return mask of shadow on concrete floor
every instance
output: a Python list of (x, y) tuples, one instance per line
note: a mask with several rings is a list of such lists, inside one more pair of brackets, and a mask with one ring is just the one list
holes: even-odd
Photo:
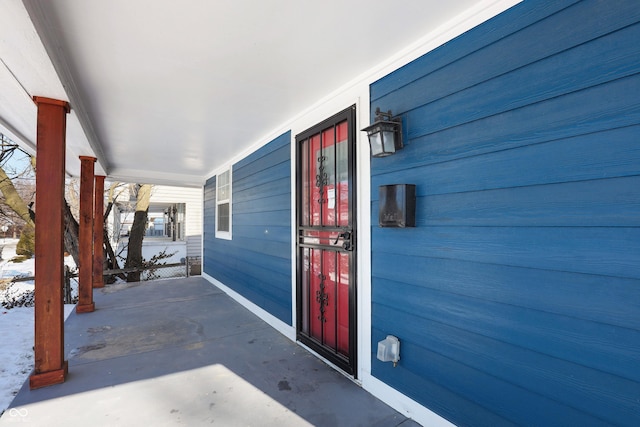
[(182, 425), (261, 426), (418, 426), (285, 337), (200, 276), (180, 279), (107, 286), (94, 292), (96, 312), (70, 316), (65, 323), (65, 353), (69, 362), (69, 375), (65, 383), (31, 391), (26, 383), (0, 420), (2, 426), (22, 422), (43, 426), (106, 425)]

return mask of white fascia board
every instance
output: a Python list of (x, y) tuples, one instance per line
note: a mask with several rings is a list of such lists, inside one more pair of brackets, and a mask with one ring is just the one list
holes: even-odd
[(143, 170), (121, 169), (114, 169), (108, 175), (109, 181), (114, 182), (118, 181), (121, 182), (147, 184), (200, 188), (204, 186), (205, 182), (200, 175), (190, 175), (178, 174), (167, 172), (160, 173), (152, 172), (148, 172)]

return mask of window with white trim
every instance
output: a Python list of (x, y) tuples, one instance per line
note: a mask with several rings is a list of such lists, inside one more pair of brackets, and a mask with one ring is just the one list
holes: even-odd
[(216, 180), (216, 238), (231, 239), (232, 221), (231, 203), (232, 195), (232, 173), (231, 168), (217, 175)]

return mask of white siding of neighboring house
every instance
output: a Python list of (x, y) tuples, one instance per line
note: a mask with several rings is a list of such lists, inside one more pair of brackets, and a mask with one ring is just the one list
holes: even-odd
[(192, 257), (197, 256), (201, 256), (201, 251), (203, 203), (203, 193), (201, 188), (195, 188), (155, 185), (152, 191), (151, 198), (151, 203), (185, 203), (185, 236), (187, 256)]

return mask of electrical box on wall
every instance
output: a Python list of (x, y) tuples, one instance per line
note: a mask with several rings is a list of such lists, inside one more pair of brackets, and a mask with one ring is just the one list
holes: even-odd
[(396, 184), (392, 185), (385, 185), (379, 186), (379, 227), (395, 227), (399, 228), (408, 227), (415, 227), (416, 191), (416, 186), (412, 184)]
[(392, 362), (394, 367), (396, 367), (398, 362), (400, 359), (400, 342), (398, 338), (391, 335), (387, 335), (385, 339), (379, 342), (378, 343), (377, 355), (377, 359), (383, 362)]

